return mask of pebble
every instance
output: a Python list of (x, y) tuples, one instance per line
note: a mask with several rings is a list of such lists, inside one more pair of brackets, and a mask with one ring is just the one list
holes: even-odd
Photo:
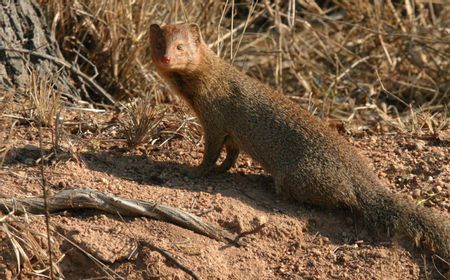
[(419, 189), (414, 189), (412, 193), (413, 198), (417, 199), (418, 198), (421, 196), (421, 190)]
[(314, 248), (310, 251), (313, 255), (318, 256), (322, 255), (321, 254), (321, 251), (319, 249), (315, 248)]
[(342, 254), (338, 256), (338, 261), (341, 263), (347, 263), (352, 260), (352, 257), (346, 254)]
[(240, 217), (236, 216), (235, 216), (232, 222), (231, 221), (232, 225), (237, 232), (237, 233), (241, 233), (245, 231), (246, 229), (244, 222)]
[(99, 178), (95, 181), (100, 182), (104, 184), (106, 185), (110, 182), (105, 178), (101, 177)]
[(264, 225), (268, 222), (268, 217), (264, 215), (260, 215), (262, 216), (255, 217), (251, 222), (252, 226), (255, 228), (260, 227)]
[(440, 193), (442, 191), (442, 187), (437, 185), (438, 186), (434, 186), (433, 189), (434, 193)]

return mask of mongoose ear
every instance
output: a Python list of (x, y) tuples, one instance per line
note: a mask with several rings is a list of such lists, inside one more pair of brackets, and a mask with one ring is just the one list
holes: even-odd
[(193, 36), (194, 40), (198, 43), (202, 42), (203, 41), (199, 25), (195, 23), (190, 23), (189, 26), (190, 31)]
[(150, 28), (150, 32), (151, 36), (152, 34), (154, 35), (159, 33), (161, 29), (161, 27), (157, 24), (151, 24)]

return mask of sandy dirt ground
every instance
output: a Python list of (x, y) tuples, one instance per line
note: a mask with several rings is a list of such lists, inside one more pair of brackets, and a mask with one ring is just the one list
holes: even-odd
[[(54, 256), (59, 270), (66, 279), (191, 279), (186, 274), (157, 252), (139, 244), (138, 240), (146, 240), (168, 251), (183, 264), (194, 271), (203, 279), (444, 279), (435, 260), (401, 242), (374, 236), (375, 229), (361, 227), (349, 212), (325, 210), (281, 200), (275, 196), (273, 182), (260, 166), (245, 155), (241, 155), (236, 166), (227, 174), (199, 179), (190, 179), (181, 174), (184, 167), (201, 162), (203, 148), (200, 141), (196, 143), (180, 136), (174, 137), (162, 146), (160, 141), (129, 151), (121, 138), (111, 113), (99, 114), (76, 114), (66, 115), (66, 124), (60, 143), (62, 152), (44, 167), (51, 193), (64, 189), (90, 188), (122, 197), (147, 200), (176, 207), (195, 214), (236, 234), (253, 229), (255, 222), (267, 221), (263, 230), (243, 237), (247, 245), (239, 248), (225, 243), (216, 241), (175, 225), (145, 218), (127, 218), (92, 210), (66, 211), (51, 215), (51, 228), (60, 233), (52, 235)], [(392, 192), (399, 193), (448, 215), (450, 210), (450, 128), (435, 135), (388, 134), (384, 135), (366, 133), (344, 136), (372, 161), (378, 175), (385, 181)], [(23, 123), (14, 132), (15, 143), (0, 171), (0, 194), (5, 197), (41, 196), (42, 191), (40, 184), (39, 166), (35, 162), (40, 157), (38, 129)], [(44, 216), (28, 215), (9, 220), (11, 235), (18, 237), (25, 227), (43, 251), (46, 247)], [(3, 229), (0, 233), (0, 279), (13, 279), (18, 273), (18, 264), (11, 240)], [(37, 271), (47, 266), (40, 262), (39, 253), (30, 249), (26, 241), (16, 238), (30, 260), (21, 262), (19, 279), (38, 279)], [(51, 148), (51, 130), (44, 129), (45, 150)], [(73, 243), (103, 263), (96, 263), (78, 248)]]

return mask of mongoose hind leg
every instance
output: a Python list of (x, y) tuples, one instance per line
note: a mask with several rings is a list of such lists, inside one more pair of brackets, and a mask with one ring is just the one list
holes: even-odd
[(290, 174), (282, 174), (278, 175), (274, 174), (275, 187), (275, 191), (277, 196), (284, 200), (290, 200), (294, 199), (293, 193), (292, 192), (296, 186), (292, 184), (292, 178), (288, 178)]
[[(331, 179), (327, 178), (322, 178), (318, 180), (315, 176), (311, 176), (312, 172), (300, 172), (296, 170), (293, 172), (287, 172), (278, 177), (275, 173), (275, 187), (277, 195), (286, 200), (294, 200), (298, 202), (328, 208), (336, 208), (337, 205), (341, 204), (345, 204), (347, 200), (355, 200), (349, 191), (341, 193), (334, 190), (339, 187), (333, 187), (329, 185)], [(346, 183), (337, 181), (332, 183), (339, 185), (343, 188)], [(304, 174), (308, 174), (310, 176), (305, 176)]]

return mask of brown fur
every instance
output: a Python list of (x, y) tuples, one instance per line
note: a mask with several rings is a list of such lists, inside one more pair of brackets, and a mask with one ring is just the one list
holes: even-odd
[[(405, 200), (388, 192), (371, 169), (366, 159), (334, 131), (284, 96), (258, 81), (244, 74), (215, 55), (206, 45), (202, 39), (198, 26), (194, 24), (175, 24), (162, 27), (155, 25), (151, 26), (152, 57), (158, 72), (174, 91), (186, 101), (198, 117), (203, 127), (205, 136), (205, 151), (202, 163), (190, 172), (191, 177), (203, 176), (212, 172), (226, 172), (235, 162), (240, 150), (244, 151), (260, 163), (274, 177), (277, 194), (294, 198), (298, 201), (330, 208), (342, 207), (357, 210), (362, 213), (368, 224), (376, 230), (381, 227), (405, 234), (417, 244), (422, 244), (446, 259), (450, 257), (450, 225), (448, 216), (426, 208), (417, 206), (411, 201)], [(215, 164), (224, 145), (228, 155), (220, 167)], [(170, 63), (162, 63), (163, 56), (170, 58)]]

